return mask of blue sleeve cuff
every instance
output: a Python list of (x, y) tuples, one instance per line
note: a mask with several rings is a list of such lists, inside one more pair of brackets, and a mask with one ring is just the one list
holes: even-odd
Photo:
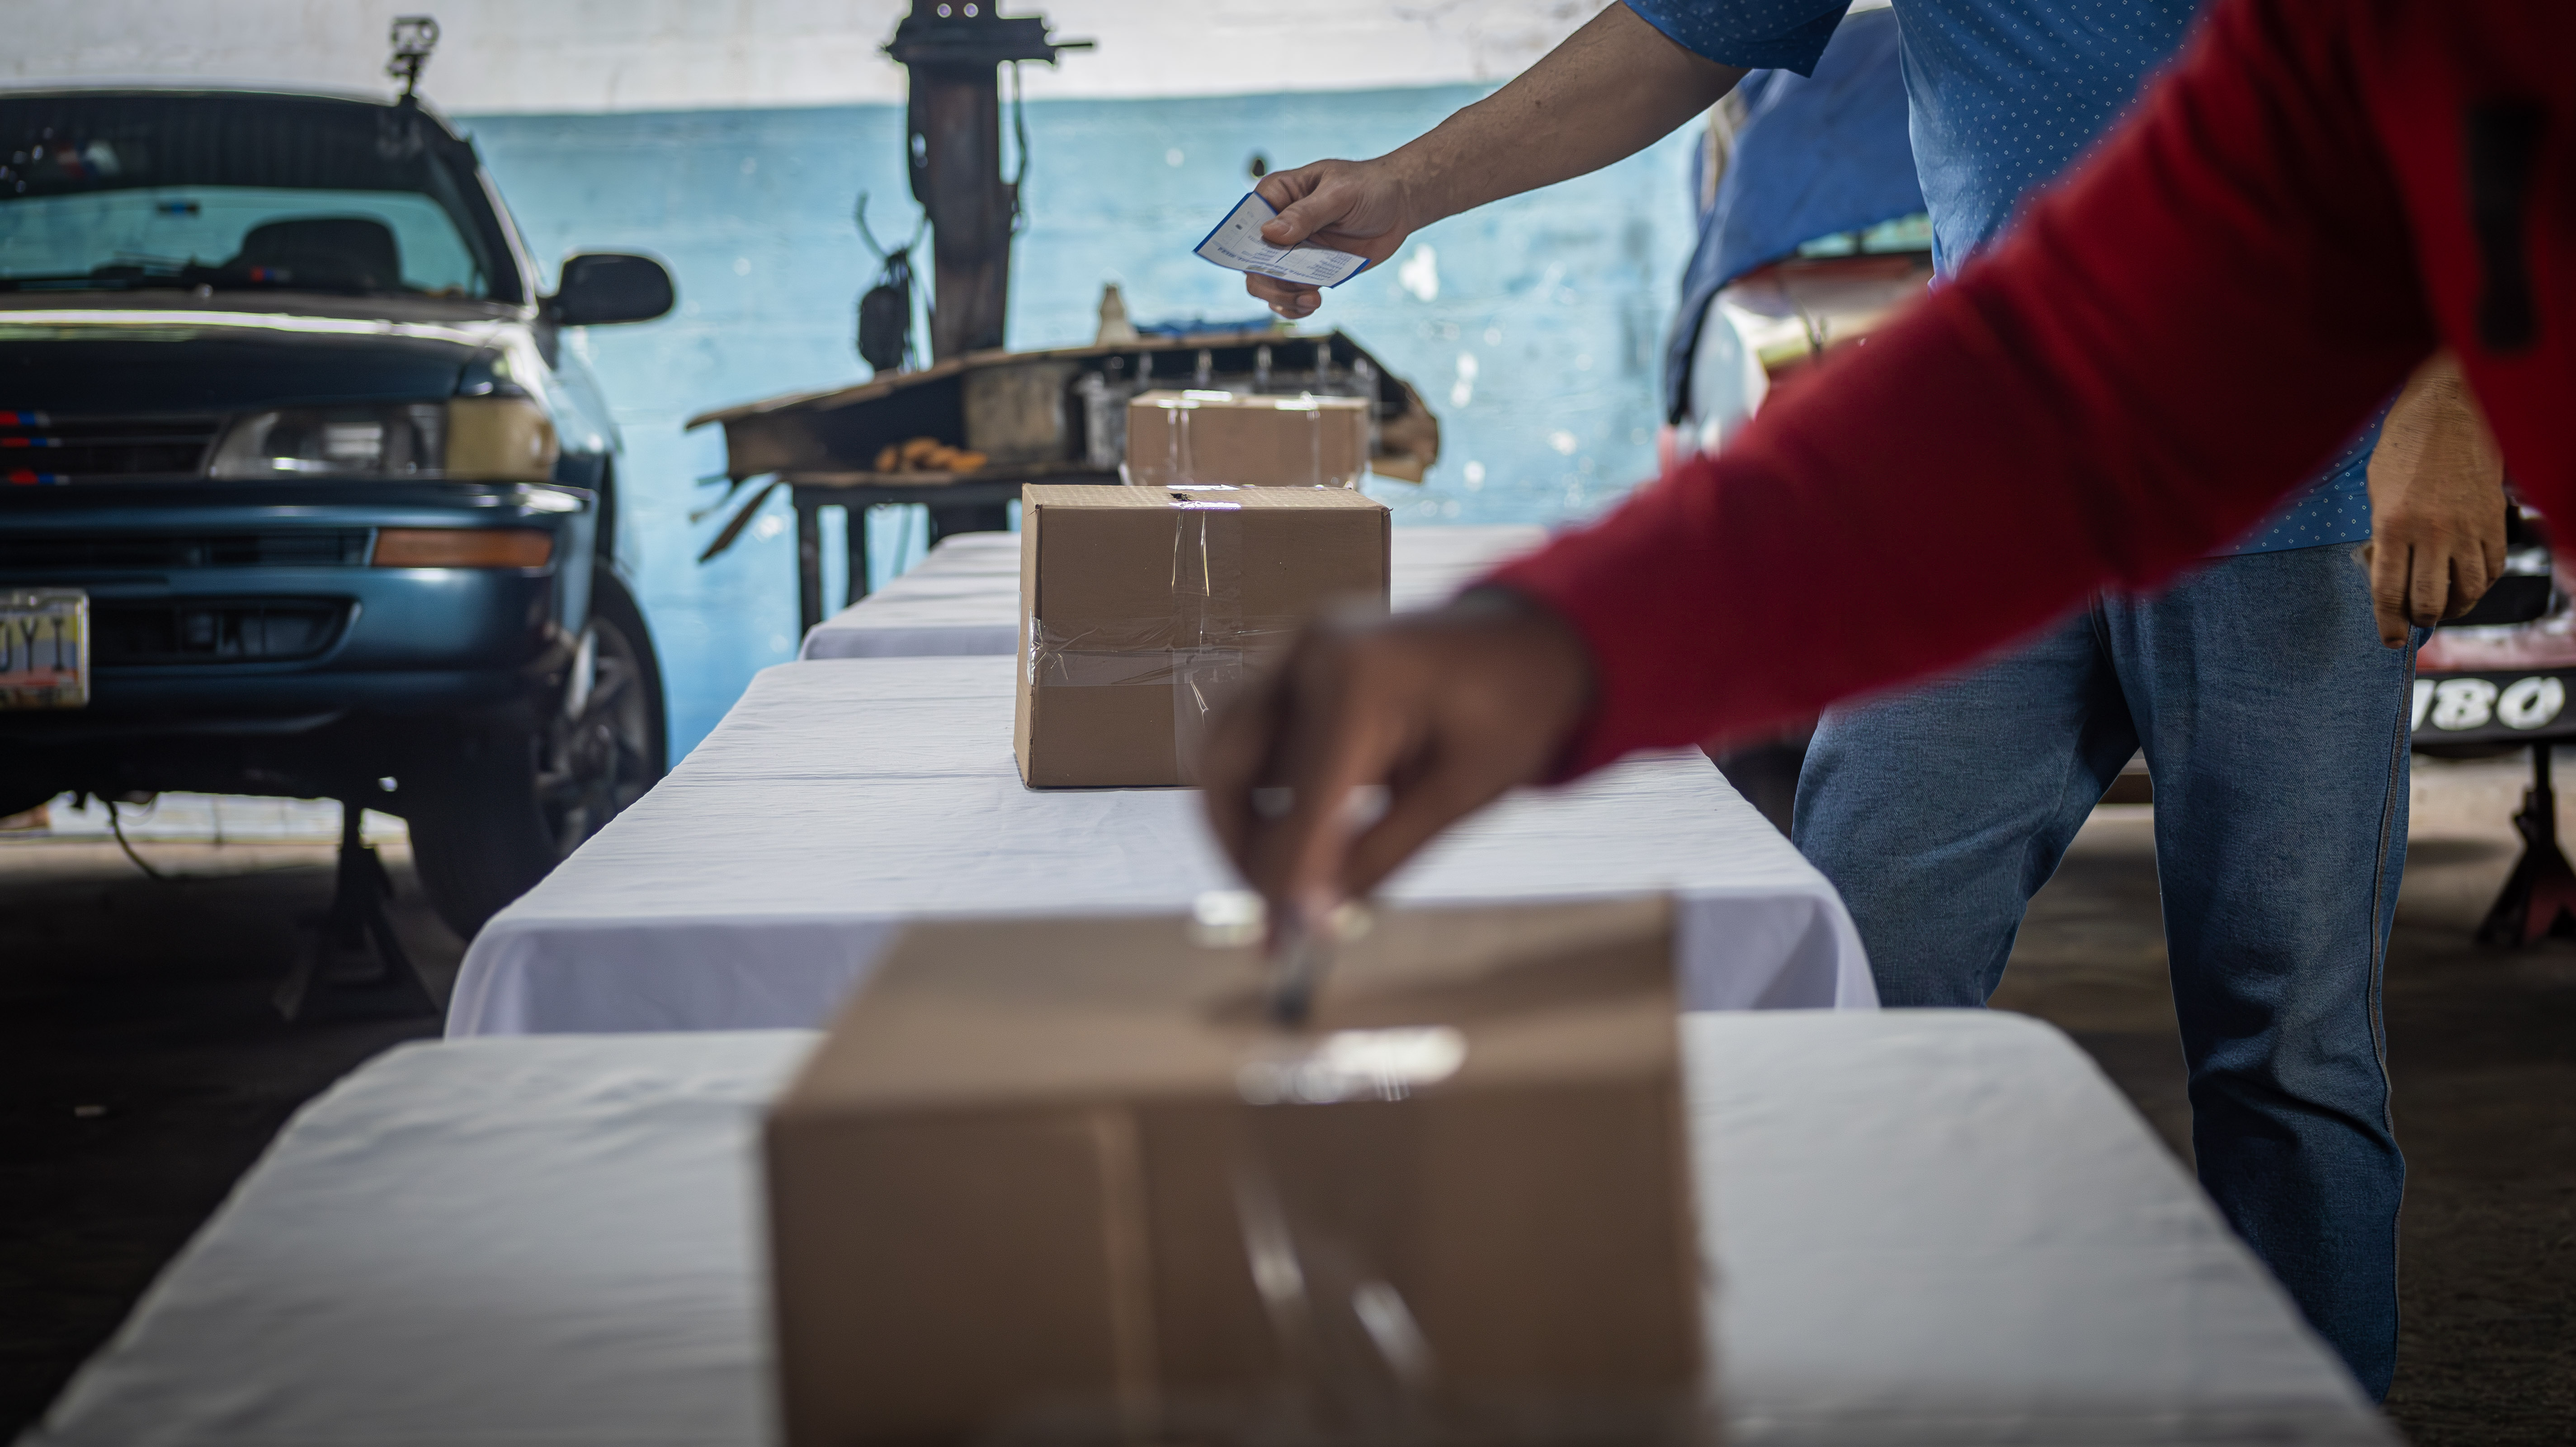
[(1809, 77), (1846, 11), (1851, 0), (1625, 0), (1631, 10), (1677, 44), (1713, 62), (1748, 69), (1782, 69)]

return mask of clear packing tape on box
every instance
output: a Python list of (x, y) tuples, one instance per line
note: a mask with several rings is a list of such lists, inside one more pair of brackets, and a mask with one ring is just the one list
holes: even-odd
[[(1134, 1112), (1109, 1106), (1089, 1113), (1100, 1176), (1113, 1202), (1109, 1280), (1115, 1386), (1107, 1396), (1071, 1392), (988, 1424), (973, 1440), (1017, 1447), (1109, 1447), (1113, 1444), (1190, 1443), (1216, 1447), (1706, 1447), (1715, 1437), (1701, 1403), (1684, 1394), (1551, 1388), (1461, 1393), (1444, 1375), (1441, 1346), (1365, 1241), (1368, 1217), (1391, 1213), (1402, 1188), (1373, 1170), (1392, 1141), (1417, 1133), (1409, 1118), (1387, 1116), (1374, 1142), (1339, 1141), (1342, 1150), (1317, 1151), (1318, 1143), (1349, 1129), (1312, 1130), (1305, 1107), (1403, 1101), (1414, 1083), (1402, 1069), (1346, 1077), (1314, 1055), (1458, 1056), (1457, 1031), (1433, 1028), (1333, 1032), (1300, 1061), (1256, 1062), (1246, 1068), (1246, 1100), (1266, 1107), (1237, 1141), (1230, 1184), (1241, 1251), (1272, 1335), (1278, 1372), (1267, 1384), (1195, 1389), (1169, 1382), (1158, 1357), (1157, 1290), (1143, 1204), (1150, 1191)], [(1265, 1065), (1279, 1073), (1337, 1077), (1341, 1093), (1311, 1097), (1258, 1095)]]
[[(1315, 1140), (1298, 1141), (1294, 1108), (1367, 1102), (1398, 1103), (1453, 1076), (1465, 1061), (1467, 1042), (1458, 1029), (1436, 1025), (1279, 1034), (1237, 1070), (1237, 1092), (1245, 1104), (1264, 1108), (1235, 1142), (1229, 1184), (1243, 1255), (1285, 1370), (1271, 1392), (1257, 1396), (1172, 1394), (1163, 1384), (1149, 1324), (1154, 1313), (1149, 1250), (1142, 1242), (1112, 1254), (1118, 1388), (1114, 1402), (1027, 1427), (1055, 1440), (1248, 1439), (1322, 1443), (1424, 1442), (1441, 1438), (1438, 1354), (1392, 1276), (1350, 1232), (1336, 1229), (1335, 1216), (1368, 1215), (1384, 1170), (1362, 1151), (1316, 1182)], [(1138, 1228), (1148, 1191), (1135, 1112), (1110, 1106), (1093, 1113), (1097, 1171), (1123, 1205), (1122, 1224)], [(1263, 930), (1258, 896), (1217, 892), (1199, 900), (1191, 936), (1202, 947), (1225, 948), (1257, 943)], [(1370, 913), (1352, 909), (1340, 919), (1337, 934), (1356, 939), (1370, 927)]]
[(1033, 616), (1028, 625), (1026, 665), (1031, 686), (1150, 688), (1167, 690), (1171, 700), (1175, 767), (1183, 782), (1196, 784), (1196, 760), (1215, 712), (1236, 695), (1251, 676), (1285, 650), (1303, 619), (1291, 614), (1245, 614), (1242, 604), (1243, 511), (1232, 502), (1194, 499), (1179, 503), (1173, 515), (1170, 612), (1160, 616), (1094, 620), (1061, 629)]
[[(1230, 392), (1149, 393), (1130, 404), (1162, 421), (1161, 447), (1131, 445), (1125, 480), (1139, 486), (1171, 486), (1197, 483), (1339, 487), (1356, 486), (1367, 465), (1367, 416), (1364, 404), (1348, 398), (1286, 397), (1238, 397)], [(1223, 429), (1213, 448), (1201, 444), (1209, 429)], [(1257, 443), (1240, 434), (1257, 428)]]
[(823, 1053), (900, 1087), (852, 1106), (866, 1156), (843, 1160), (837, 1196), (803, 1177), (772, 1188), (792, 1204), (781, 1281), (809, 1335), (789, 1334), (790, 1441), (1293, 1447), (1679, 1447), (1708, 1440), (1695, 1215), (1690, 1204), (1670, 998), (1669, 909), (1657, 900), (1605, 901), (1494, 913), (1381, 914), (1338, 942), (1311, 1030), (1262, 1024), (1253, 910), (1211, 912), (1204, 898), (1183, 940), (1161, 922), (1107, 919), (972, 922), (907, 936), (852, 1014)]

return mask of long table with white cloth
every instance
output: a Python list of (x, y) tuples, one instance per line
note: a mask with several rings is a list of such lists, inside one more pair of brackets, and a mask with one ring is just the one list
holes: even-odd
[[(22, 1447), (384, 1447), (471, 1443), (487, 1447), (743, 1447), (775, 1441), (757, 1161), (759, 1112), (815, 1037), (787, 1032), (451, 1041), (404, 1047), (366, 1066), (302, 1111)], [(1681, 1026), (1720, 1406), (1733, 1447), (1905, 1444), (2391, 1444), (2397, 1440), (2184, 1173), (2086, 1058), (2044, 1024), (1987, 1012), (1774, 1012), (1688, 1015)]]
[[(968, 533), (942, 539), (914, 568), (807, 632), (799, 657), (806, 659), (874, 657), (1012, 655), (1019, 647), (1020, 537), (1014, 533)], [(1390, 545), (1390, 604), (1397, 609), (1435, 604), (1504, 559), (1537, 548), (1547, 534), (1535, 524), (1394, 527)]]
[[(1005, 913), (1188, 913), (1204, 893), (1238, 886), (1202, 824), (1200, 795), (1181, 789), (1031, 791), (1021, 784), (1011, 753), (1013, 657), (801, 661), (765, 670), (716, 730), (663, 781), (479, 932), (461, 968), (447, 1023), (449, 1035), (821, 1026), (907, 920)], [(1875, 1007), (1875, 992), (1855, 929), (1831, 886), (1697, 754), (1631, 759), (1564, 789), (1522, 791), (1450, 832), (1393, 878), (1386, 892), (1397, 901), (1448, 904), (1669, 893), (1679, 900), (1681, 996), (1689, 1009)]]

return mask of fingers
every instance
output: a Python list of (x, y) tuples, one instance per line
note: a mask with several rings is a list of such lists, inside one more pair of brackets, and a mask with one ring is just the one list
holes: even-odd
[(1313, 189), (1319, 178), (1320, 167), (1313, 165), (1282, 171), (1272, 171), (1260, 178), (1253, 191), (1275, 211), (1284, 210)]
[(1260, 236), (1271, 245), (1286, 247), (1309, 241), (1382, 261), (1410, 228), (1402, 224), (1401, 190), (1378, 163), (1326, 161), (1264, 178), (1262, 196), (1278, 213), (1261, 227)]
[(1435, 756), (1418, 776), (1395, 786), (1384, 814), (1351, 842), (1339, 885), (1348, 898), (1364, 897), (1424, 845), (1450, 825), (1492, 801), (1523, 779), (1513, 770), (1480, 767), (1478, 758), (1447, 748)]
[(1209, 823), (1220, 844), (1239, 872), (1245, 871), (1252, 838), (1259, 825), (1258, 791), (1270, 780), (1271, 759), (1287, 705), (1279, 673), (1262, 676), (1240, 698), (1219, 713), (1210, 730), (1197, 763)]
[(1279, 315), (1294, 320), (1310, 315), (1319, 307), (1322, 297), (1319, 289), (1256, 274), (1246, 274), (1246, 291), (1266, 303)]
[[(2506, 532), (2502, 508), (2488, 507), (2476, 532), (2474, 548), (2463, 556), (2461, 574), (2452, 592), (2453, 611), (2447, 616), (2457, 617), (2468, 612), (2505, 573), (2507, 555)], [(2500, 479), (2495, 490), (2501, 493)]]
[(2500, 528), (2496, 537), (2460, 537), (2435, 524), (2402, 515), (2382, 522), (2382, 536), (2363, 550), (2369, 571), (2375, 618), (2383, 643), (2392, 648), (2404, 646), (2411, 628), (2430, 628), (2467, 614), (2492, 587), (2505, 568)]
[[(1200, 763), (1211, 826), (1247, 881), (1271, 906), (1274, 922), (1302, 919), (1310, 925), (1381, 881), (1442, 828), (1510, 788), (1545, 775), (1588, 709), (1593, 687), (1589, 652), (1577, 631), (1556, 616), (1511, 595), (1472, 592), (1442, 609), (1394, 617), (1353, 615), (1310, 624), (1278, 670), (1219, 721)], [(1355, 817), (1353, 803), (1364, 785), (1387, 785), (1388, 806), (1373, 821)]]
[[(1259, 229), (1262, 241), (1281, 248), (1309, 242), (1383, 263), (1401, 247), (1411, 228), (1406, 218), (1407, 187), (1382, 161), (1357, 163), (1329, 160), (1263, 176), (1255, 191), (1278, 212)], [(1295, 321), (1313, 314), (1323, 301), (1319, 288), (1248, 275), (1245, 288), (1279, 315)]]
[(1402, 679), (1386, 677), (1367, 647), (1349, 647), (1326, 641), (1291, 662), (1279, 773), (1289, 792), (1286, 810), (1253, 833), (1244, 865), (1247, 879), (1272, 907), (1318, 927), (1342, 901), (1343, 859), (1350, 842), (1350, 802), (1361, 785), (1385, 781), (1406, 741), (1408, 702)]
[(2483, 547), (2468, 547), (2458, 551), (2448, 560), (2449, 570), (2447, 605), (2442, 615), (2443, 619), (2457, 618), (2472, 610), (2491, 587), (2502, 571), (2500, 551), (2492, 560)]
[(2409, 568), (2411, 549), (2403, 545), (2383, 542), (2375, 539), (2365, 550), (2375, 620), (2383, 645), (2392, 648), (2402, 647), (2410, 635), (2409, 598)]
[(1288, 188), (1294, 198), (1283, 204), (1273, 201), (1279, 213), (1261, 228), (1262, 239), (1275, 246), (1292, 246), (1343, 219), (1350, 212), (1354, 198), (1351, 186), (1327, 186), (1316, 172), (1321, 169), (1309, 167), (1286, 175), (1303, 178)]
[(2416, 627), (2432, 627), (2442, 620), (2450, 606), (2453, 558), (2437, 537), (2408, 550), (2407, 573), (2407, 620)]
[(2425, 628), (2468, 613), (2505, 568), (2504, 497), (2501, 463), (2455, 357), (2439, 352), (2417, 367), (2388, 413), (2366, 471), (2379, 558), (2372, 564), (2373, 599), (2383, 637), (2396, 646), (2390, 631), (2396, 619)]

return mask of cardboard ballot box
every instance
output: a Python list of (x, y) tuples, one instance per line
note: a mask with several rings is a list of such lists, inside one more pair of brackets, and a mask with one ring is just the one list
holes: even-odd
[(1029, 919), (920, 925), (902, 937), (774, 1108), (765, 1134), (783, 1424), (790, 1447), (903, 1443), (1673, 1443), (1702, 1440), (1701, 1260), (1685, 1150), (1667, 904), (1650, 900), (1384, 914), (1366, 937), (1341, 946), (1304, 1029), (1275, 1026), (1254, 949), (1215, 945), (1181, 918)]
[(1366, 398), (1259, 395), (1196, 390), (1144, 392), (1130, 400), (1127, 421), (1127, 473), (1129, 482), (1145, 487), (1189, 483), (1227, 483), (1246, 486), (1357, 487), (1370, 456), (1370, 407)]
[(1190, 772), (1210, 714), (1285, 647), (1299, 622), (1334, 599), (1387, 600), (1390, 521), (1386, 507), (1353, 491), (1333, 489), (1158, 488), (1042, 485), (1023, 490), (1021, 614), (1025, 652), (1018, 682), (1015, 752), (1023, 780), (1032, 787), (1170, 786), (1193, 782)]

